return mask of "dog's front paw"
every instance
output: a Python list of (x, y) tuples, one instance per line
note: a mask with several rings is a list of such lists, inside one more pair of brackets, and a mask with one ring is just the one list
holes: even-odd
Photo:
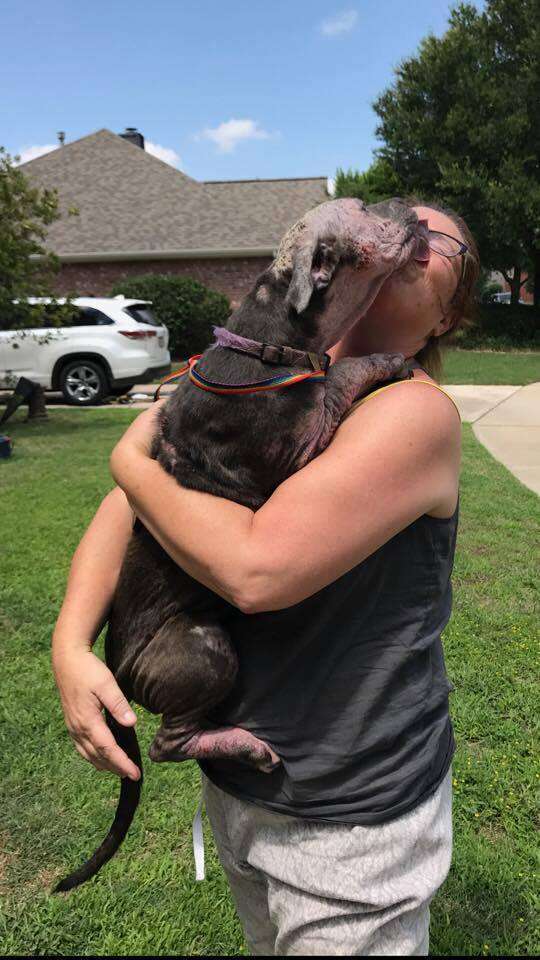
[(363, 366), (365, 362), (366, 368), (364, 376), (370, 387), (377, 382), (392, 379), (406, 379), (408, 374), (404, 354), (391, 354), (377, 353), (358, 359)]
[(339, 396), (345, 409), (351, 403), (365, 394), (377, 384), (386, 381), (407, 376), (404, 356), (400, 354), (386, 354), (379, 353), (361, 357), (347, 357), (338, 361), (330, 367), (331, 385), (335, 396)]

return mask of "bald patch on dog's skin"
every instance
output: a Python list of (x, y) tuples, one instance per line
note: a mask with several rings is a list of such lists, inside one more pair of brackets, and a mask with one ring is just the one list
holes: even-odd
[(306, 230), (306, 223), (302, 218), (292, 226), (283, 239), (280, 244), (274, 261), (272, 267), (276, 276), (288, 271), (292, 270), (295, 252), (298, 242), (301, 241), (302, 235)]
[(268, 286), (263, 285), (258, 288), (256, 295), (256, 299), (258, 302), (267, 305), (270, 299), (270, 292)]

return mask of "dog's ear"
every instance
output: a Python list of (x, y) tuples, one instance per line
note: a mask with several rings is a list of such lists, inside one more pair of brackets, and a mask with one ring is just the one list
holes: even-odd
[(314, 288), (313, 280), (311, 275), (312, 263), (316, 246), (315, 242), (311, 244), (303, 244), (294, 253), (291, 279), (286, 296), (285, 302), (299, 314), (307, 308)]
[(294, 308), (299, 315), (308, 307), (313, 291), (325, 289), (330, 284), (340, 257), (337, 241), (333, 237), (322, 241), (317, 238), (310, 244), (302, 245), (295, 253), (293, 261), (292, 275), (286, 297), (286, 303)]

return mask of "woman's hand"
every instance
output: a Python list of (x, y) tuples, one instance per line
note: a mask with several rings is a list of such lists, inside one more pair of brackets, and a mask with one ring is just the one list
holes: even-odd
[(72, 647), (53, 651), (53, 669), (61, 700), (66, 725), (78, 752), (99, 770), (105, 770), (133, 780), (140, 780), (140, 770), (117, 744), (102, 715), (102, 708), (107, 708), (117, 721), (126, 726), (134, 726), (137, 717), (119, 688), (113, 675), (104, 663), (88, 649)]

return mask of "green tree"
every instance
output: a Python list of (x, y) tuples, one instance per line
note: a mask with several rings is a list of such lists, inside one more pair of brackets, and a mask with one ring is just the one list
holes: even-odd
[(426, 198), (442, 200), (462, 212), (479, 240), (483, 264), (501, 271), (511, 284), (513, 300), (517, 302), (525, 271), (534, 279), (534, 303), (540, 306), (540, 126), (537, 119), (540, 100), (540, 37), (538, 0), (488, 0), (483, 10), (462, 2), (450, 12), (448, 31), (441, 37), (429, 36), (421, 42), (418, 53), (398, 66), (393, 84), (373, 103), (379, 119), (377, 134), (384, 144), (376, 151), (377, 161), (389, 166), (406, 193), (417, 193)]
[(335, 180), (335, 197), (356, 197), (363, 200), (367, 204), (376, 203), (391, 196), (398, 196), (403, 190), (403, 184), (389, 162), (381, 158), (376, 158), (368, 170), (362, 173), (350, 169), (346, 172), (341, 169), (337, 170)]
[[(57, 191), (34, 187), (4, 148), (0, 146), (0, 325), (4, 328), (21, 328), (37, 326), (42, 312), (40, 307), (30, 306), (26, 301), (27, 297), (51, 296), (52, 283), (59, 266), (58, 258), (45, 248), (46, 227), (59, 218)], [(12, 301), (19, 301), (16, 307)]]
[(157, 319), (169, 329), (170, 335), (169, 347), (173, 357), (182, 359), (203, 351), (213, 339), (212, 327), (225, 324), (230, 314), (230, 303), (224, 295), (211, 290), (192, 278), (174, 275), (146, 274), (118, 281), (111, 290), (111, 296), (122, 294), (127, 297), (152, 301), (154, 313)]

